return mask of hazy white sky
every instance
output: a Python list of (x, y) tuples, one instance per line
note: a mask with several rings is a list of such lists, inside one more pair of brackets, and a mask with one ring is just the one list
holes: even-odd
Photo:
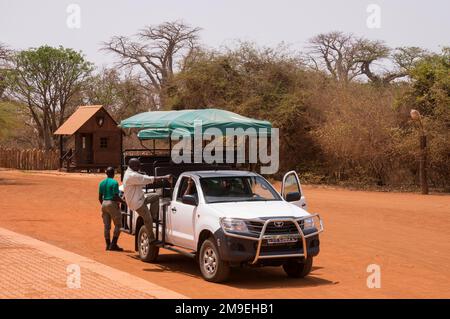
[[(107, 40), (114, 35), (130, 35), (146, 25), (181, 19), (193, 26), (202, 27), (201, 36), (202, 42), (208, 46), (215, 47), (232, 43), (235, 39), (250, 40), (262, 45), (275, 45), (283, 41), (295, 48), (301, 48), (309, 38), (318, 33), (339, 30), (365, 36), (371, 39), (381, 39), (391, 46), (418, 46), (437, 51), (441, 46), (450, 45), (450, 0), (430, 0), (426, 1), (412, 0), (312, 0), (308, 1), (296, 0), (163, 0), (156, 1), (152, 0), (71, 0), (0, 0), (0, 41), (15, 49), (22, 49), (46, 44), (54, 46), (61, 45), (83, 51), (89, 59), (98, 65), (107, 64), (113, 61), (113, 57), (98, 50), (101, 42)], [(81, 10), (80, 15), (81, 27), (73, 30), (67, 26), (67, 7), (73, 3), (78, 4)], [(380, 5), (381, 28), (369, 28), (366, 23), (368, 17), (367, 8), (371, 4)]]

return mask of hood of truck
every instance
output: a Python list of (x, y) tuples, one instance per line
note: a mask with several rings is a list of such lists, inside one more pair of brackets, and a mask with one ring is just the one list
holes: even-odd
[(271, 217), (301, 217), (310, 215), (309, 213), (299, 207), (284, 201), (263, 201), (259, 202), (238, 202), (216, 203), (210, 203), (206, 205), (215, 210), (223, 217), (227, 217), (249, 219)]

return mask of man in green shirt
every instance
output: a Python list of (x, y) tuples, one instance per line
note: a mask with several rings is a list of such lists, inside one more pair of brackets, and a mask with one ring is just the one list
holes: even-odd
[[(101, 181), (99, 185), (99, 201), (102, 206), (102, 217), (104, 225), (104, 234), (106, 245), (106, 250), (119, 251), (124, 251), (117, 244), (120, 233), (120, 229), (122, 226), (122, 220), (119, 203), (125, 203), (119, 195), (119, 184), (114, 178), (115, 172), (113, 167), (107, 167), (106, 172), (107, 178)], [(112, 242), (110, 239), (111, 219), (114, 223), (114, 229)]]

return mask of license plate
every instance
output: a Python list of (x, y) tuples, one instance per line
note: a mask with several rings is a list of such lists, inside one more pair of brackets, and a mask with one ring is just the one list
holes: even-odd
[(270, 245), (277, 244), (294, 243), (298, 241), (298, 239), (297, 237), (289, 236), (279, 236), (277, 237), (268, 238), (266, 243)]

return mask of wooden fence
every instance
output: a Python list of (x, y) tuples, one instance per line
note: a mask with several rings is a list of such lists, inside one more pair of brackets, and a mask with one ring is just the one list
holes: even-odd
[(8, 149), (0, 148), (0, 167), (7, 168), (12, 168), (26, 170), (54, 170), (59, 168), (59, 151), (55, 150), (26, 149)]

